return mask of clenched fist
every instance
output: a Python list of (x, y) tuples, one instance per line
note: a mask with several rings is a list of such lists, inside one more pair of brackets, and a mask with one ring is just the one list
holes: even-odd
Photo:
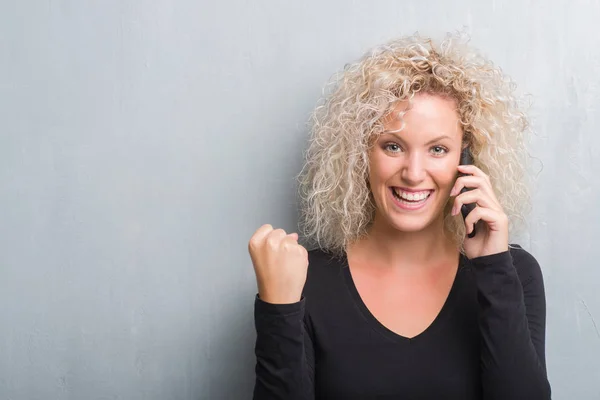
[(268, 224), (260, 227), (250, 239), (248, 247), (256, 275), (260, 299), (268, 303), (277, 304), (288, 304), (300, 301), (307, 275), (308, 263), (308, 251), (301, 245), (297, 243), (298, 235), (294, 233), (288, 234), (282, 229), (275, 229)]

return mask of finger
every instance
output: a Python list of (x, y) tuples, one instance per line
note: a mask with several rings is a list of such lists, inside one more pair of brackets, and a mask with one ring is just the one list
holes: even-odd
[(290, 248), (296, 246), (298, 246), (297, 237), (297, 233), (295, 238), (294, 234), (290, 234), (288, 235), (287, 235), (281, 240), (280, 245), (281, 247), (286, 248)]
[(502, 212), (488, 208), (480, 207), (476, 207), (465, 219), (466, 233), (469, 234), (471, 233), (475, 224), (480, 221), (484, 221), (488, 226), (489, 230), (497, 231), (501, 230), (507, 226), (508, 220), (505, 214)]
[(493, 209), (497, 209), (498, 208), (497, 204), (493, 201), (488, 196), (483, 193), (481, 189), (475, 189), (470, 191), (462, 193), (455, 198), (454, 203), (452, 210), (452, 215), (457, 215), (461, 208), (465, 204), (469, 204), (474, 203), (481, 207)]
[(253, 235), (250, 240), (249, 245), (250, 248), (255, 247), (261, 244), (273, 229), (272, 225), (268, 224), (264, 224), (259, 228), (257, 230)]
[(480, 169), (474, 165), (457, 165), (458, 169), (460, 173), (479, 177), (483, 178), (489, 182), (491, 183), (489, 176)]
[(462, 192), (476, 188), (480, 188), (497, 204), (497, 208), (502, 208), (498, 200), (488, 175), (476, 167), (473, 168), (476, 168), (470, 172), (475, 172), (475, 175), (464, 175), (457, 178), (451, 192), (450, 196), (455, 196)]
[(457, 178), (453, 187), (450, 193), (450, 196), (455, 196), (460, 193), (463, 188), (473, 189), (485, 186), (487, 181), (482, 177), (467, 175)]
[(274, 245), (275, 245), (282, 241), (287, 235), (287, 233), (282, 229), (275, 229), (269, 233), (266, 239), (267, 241), (268, 242)]
[(292, 238), (296, 241), (297, 241), (299, 236), (298, 237), (298, 233), (294, 233), (296, 232), (292, 233), (291, 233), (286, 236)]
[(251, 254), (258, 249), (262, 249), (264, 246), (268, 246), (269, 248), (274, 249), (278, 248), (280, 242), (282, 238), (286, 236), (285, 230), (281, 229), (269, 230), (266, 235), (260, 236), (256, 239), (251, 240), (249, 244), (249, 250)]

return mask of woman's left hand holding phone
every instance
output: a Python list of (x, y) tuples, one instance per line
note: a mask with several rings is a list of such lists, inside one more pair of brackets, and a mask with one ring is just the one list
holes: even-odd
[[(449, 196), (456, 196), (451, 215), (458, 215), (463, 204), (476, 203), (477, 207), (470, 212), (464, 222), (468, 235), (472, 230), (474, 225), (477, 224), (477, 234), (472, 238), (465, 237), (464, 247), (466, 255), (469, 259), (503, 252), (508, 250), (508, 217), (504, 212), (493, 190), (489, 177), (475, 165), (458, 165), (458, 171), (469, 175), (458, 177)], [(473, 189), (460, 194), (460, 190), (465, 187)]]

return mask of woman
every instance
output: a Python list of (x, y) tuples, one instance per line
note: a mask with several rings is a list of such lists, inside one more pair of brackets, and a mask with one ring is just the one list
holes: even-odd
[[(513, 86), (490, 62), (470, 49), (460, 37), (449, 36), (438, 46), (423, 37), (415, 36), (396, 40), (374, 49), (339, 75), (330, 96), (315, 110), (311, 140), (300, 186), (303, 203), (302, 226), (307, 237), (319, 246), (309, 252), (297, 242), (299, 236), (264, 224), (250, 239), (249, 250), (258, 281), (258, 295), (255, 301), (255, 322), (257, 331), (255, 399), (377, 398), (412, 399), (550, 399), (550, 389), (545, 368), (545, 298), (542, 274), (535, 258), (518, 246), (508, 246), (509, 229), (522, 219), (528, 194), (524, 180), (526, 119), (512, 94)], [(474, 165), (459, 165), (460, 157), (471, 152)], [(460, 211), (465, 204), (477, 205), (463, 218)]]

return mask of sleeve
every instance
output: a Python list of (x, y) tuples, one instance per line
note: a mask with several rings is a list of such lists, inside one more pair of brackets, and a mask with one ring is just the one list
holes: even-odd
[(545, 328), (546, 310), (544, 284), (540, 266), (533, 256), (520, 247), (514, 250), (476, 258), (472, 260), (476, 278), (479, 307), (479, 324), (481, 335), (481, 380), (484, 400), (508, 399), (515, 400), (543, 400), (551, 398), (551, 388), (547, 378), (545, 362)]
[(256, 296), (254, 314), (257, 336), (255, 349), (256, 359), (256, 376), (253, 400), (270, 400), (274, 399), (289, 400), (305, 400), (314, 399), (314, 351), (312, 341), (304, 322), (305, 306), (305, 300), (304, 296), (298, 303), (288, 304), (274, 304), (266, 303)]

